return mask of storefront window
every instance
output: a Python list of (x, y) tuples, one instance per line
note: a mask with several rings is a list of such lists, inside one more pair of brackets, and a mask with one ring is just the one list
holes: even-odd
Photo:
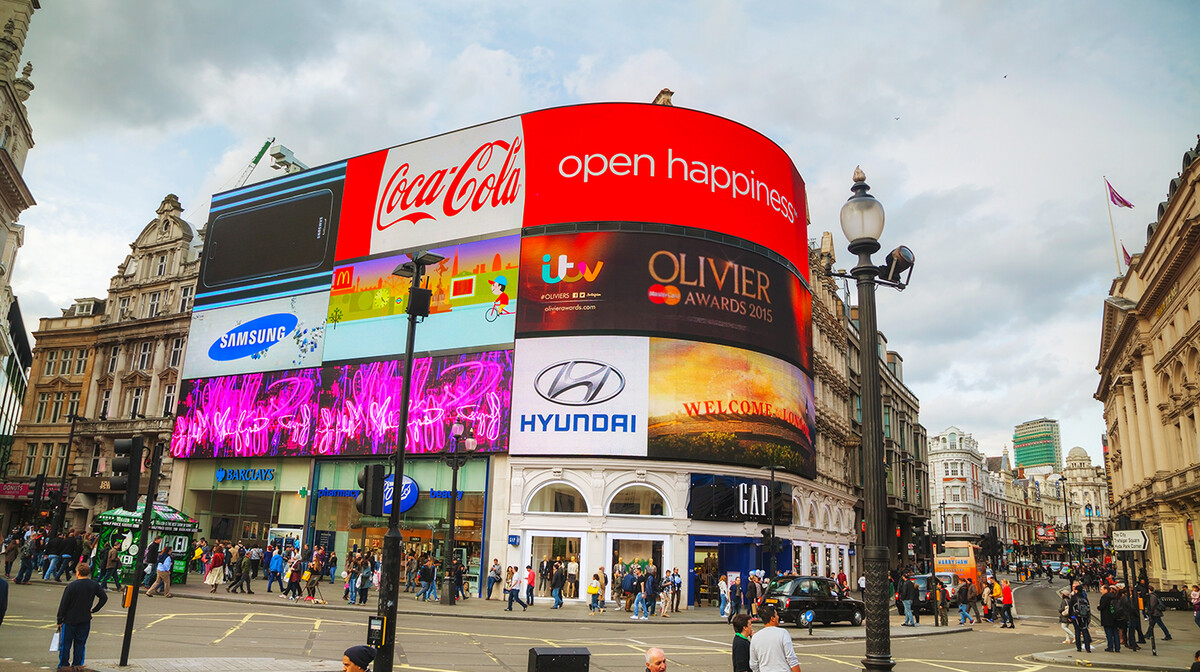
[(668, 515), (664, 498), (657, 490), (647, 486), (634, 485), (623, 489), (615, 495), (609, 505), (609, 514), (618, 515), (663, 516)]
[(576, 488), (564, 483), (553, 483), (543, 487), (536, 492), (531, 499), (527, 509), (527, 513), (587, 513), (587, 504), (582, 494)]
[[(354, 496), (358, 493), (357, 476), (368, 461), (337, 460), (317, 463), (313, 491), (310, 496), (309, 538), (317, 545), (334, 548), (343, 567), (347, 554), (372, 550), (380, 554), (389, 518), (362, 516), (354, 506)], [(443, 555), (444, 542), (449, 531), (448, 517), (452, 470), (440, 459), (407, 459), (404, 474), (416, 482), (419, 494), (417, 503), (401, 515), (403, 555), (430, 555), (440, 561)], [(487, 461), (484, 457), (470, 460), (459, 470), (456, 496), (453, 555), (468, 566), (471, 581), (477, 580), (480, 569), (486, 496)]]

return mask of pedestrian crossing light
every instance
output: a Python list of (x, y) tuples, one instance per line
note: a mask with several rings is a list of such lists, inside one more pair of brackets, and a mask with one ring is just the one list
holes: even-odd
[(128, 511), (136, 511), (139, 497), (140, 482), (144, 445), (142, 437), (136, 436), (128, 439), (117, 439), (114, 443), (114, 450), (115, 456), (112, 463), (113, 476), (110, 480), (110, 490), (124, 492), (122, 508)]
[(385, 468), (382, 464), (366, 465), (358, 475), (358, 481), (361, 491), (355, 498), (355, 506), (361, 515), (380, 517), (384, 515), (384, 505)]

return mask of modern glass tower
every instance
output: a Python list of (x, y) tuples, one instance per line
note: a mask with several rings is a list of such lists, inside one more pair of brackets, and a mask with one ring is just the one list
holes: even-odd
[(1013, 444), (1016, 466), (1021, 467), (1029, 467), (1049, 465), (1057, 470), (1062, 467), (1062, 448), (1058, 420), (1042, 418), (1022, 423), (1014, 427)]

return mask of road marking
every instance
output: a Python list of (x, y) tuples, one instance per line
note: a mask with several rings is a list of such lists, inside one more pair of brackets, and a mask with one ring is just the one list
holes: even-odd
[(838, 660), (834, 657), (825, 655), (810, 653), (798, 653), (797, 656), (804, 656), (813, 657), (848, 666), (858, 668), (861, 666), (856, 663), (852, 663)]
[(627, 641), (631, 642), (640, 646), (650, 646), (650, 645), (644, 642), (630, 638), (628, 638)]
[(223, 635), (209, 644), (212, 645), (218, 644), (238, 630), (243, 625), (250, 621), (255, 614), (253, 613), (249, 613), (236, 625), (231, 628)]
[(175, 614), (169, 614), (164, 616), (163, 616), (140, 628), (140, 630), (148, 629), (152, 627), (158, 623), (174, 618)]
[(950, 670), (953, 672), (966, 672), (965, 670), (936, 663), (927, 660), (923, 660), (919, 661), (934, 667), (938, 667), (943, 669)]
[(303, 650), (304, 655), (307, 656), (311, 655), (312, 647), (316, 640), (319, 633), (322, 620), (318, 618), (313, 624), (312, 628)]
[(702, 642), (713, 644), (724, 647), (728, 646), (722, 642), (718, 642), (711, 640), (704, 639), (696, 637), (687, 636), (686, 638), (689, 639)]

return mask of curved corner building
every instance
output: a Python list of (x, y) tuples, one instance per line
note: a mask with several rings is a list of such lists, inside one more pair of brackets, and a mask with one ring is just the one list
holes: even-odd
[[(491, 563), (538, 567), (544, 558), (578, 562), (581, 582), (602, 566), (647, 562), (685, 572), (685, 604), (709, 603), (718, 575), (766, 568), (761, 536), (774, 520), (785, 542), (776, 560), (784, 571), (803, 556), (803, 570), (825, 574), (846, 567), (846, 547), (822, 549), (819, 565), (793, 547), (786, 530), (814, 505), (793, 495), (815, 479), (811, 306), (804, 183), (786, 153), (759, 133), (723, 118), (677, 107), (613, 103), (546, 109), (429, 138), (214, 196), (171, 452), (187, 464), (173, 482), (172, 502), (202, 523), (201, 535), (267, 545), (291, 536), (347, 553), (381, 546), (387, 519), (361, 517), (353, 505), (358, 471), (368, 462), (385, 462), (397, 444), (409, 280), (391, 273), (413, 251), (432, 251), (445, 259), (428, 269), (432, 313), (417, 328), (404, 475), (418, 495), (403, 498), (405, 551), (441, 555), (451, 496), (457, 500), (454, 546), (477, 580)], [(470, 428), (479, 448), (459, 473), (458, 492), (450, 492), (450, 469), (441, 457), (456, 419)]]

